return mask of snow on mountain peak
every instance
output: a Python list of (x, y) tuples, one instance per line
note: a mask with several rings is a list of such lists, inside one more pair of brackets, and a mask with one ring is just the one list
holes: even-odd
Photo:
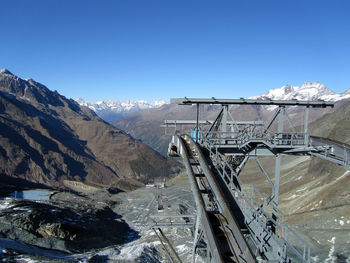
[(13, 75), (10, 71), (5, 68), (1, 69), (0, 70), (0, 74)]
[(75, 100), (79, 105), (83, 106), (87, 106), (87, 102), (86, 102), (81, 98), (79, 98)]
[(347, 98), (350, 98), (350, 92), (346, 93), (338, 94), (329, 89), (319, 82), (304, 82), (301, 86), (297, 86), (285, 85), (280, 88), (271, 90), (267, 93), (258, 96), (250, 97), (250, 99), (261, 99), (284, 100), (290, 100), (294, 99), (301, 100), (319, 100), (332, 101), (336, 101)]
[(346, 90), (346, 91), (340, 94), (345, 95), (350, 94), (350, 88)]
[(146, 109), (154, 108), (158, 108), (167, 103), (163, 100), (160, 100), (152, 102), (149, 102), (145, 100), (133, 101), (129, 100), (121, 101), (116, 101), (110, 100), (104, 101), (100, 101), (93, 103), (84, 101), (84, 100), (80, 98), (75, 100), (81, 105), (88, 107), (102, 117), (107, 113), (120, 115)]

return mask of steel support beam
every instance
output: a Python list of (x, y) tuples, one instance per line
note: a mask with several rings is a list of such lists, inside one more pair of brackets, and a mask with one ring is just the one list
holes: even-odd
[[(241, 240), (242, 233), (238, 227), (233, 227), (235, 218), (230, 212), (241, 213), (245, 223), (241, 225), (245, 230), (262, 257), (270, 262), (284, 263), (295, 257), (302, 262), (313, 262), (309, 249), (305, 242), (283, 222), (283, 214), (278, 208), (281, 165), (281, 156), (286, 155), (314, 155), (348, 167), (350, 166), (350, 146), (321, 138), (308, 136), (308, 121), (310, 108), (334, 106), (334, 102), (316, 101), (292, 101), (239, 99), (235, 100), (217, 99), (183, 98), (185, 99), (172, 99), (172, 103), (187, 105), (197, 104), (197, 117), (195, 121), (186, 120), (164, 122), (166, 126), (180, 124), (196, 124), (196, 131), (200, 130), (201, 137), (199, 141), (197, 133), (196, 138), (198, 145), (188, 136), (184, 135), (182, 140), (178, 135), (173, 144), (177, 139), (177, 144), (180, 151), (188, 149), (187, 156), (181, 153), (189, 176), (191, 187), (195, 197), (197, 208), (197, 218), (195, 242), (199, 241), (198, 233), (202, 230), (208, 243), (207, 252), (213, 262), (221, 262), (215, 249), (218, 244), (213, 229), (217, 230), (216, 226), (211, 229), (210, 225), (213, 221), (212, 213), (208, 213), (211, 204), (215, 205), (214, 210), (221, 216), (216, 218), (223, 224), (221, 228), (230, 230), (234, 238), (228, 244), (232, 247), (235, 255), (240, 255), (247, 262), (254, 262), (255, 258), (244, 253), (240, 246), (245, 242), (245, 237)], [(246, 162), (250, 157), (267, 156), (275, 155), (275, 178), (273, 184), (260, 162), (256, 159), (259, 167), (272, 187), (272, 195), (267, 198), (253, 185), (243, 184), (238, 175)], [(266, 125), (248, 122), (235, 122), (229, 112), (228, 107), (233, 104), (242, 105), (274, 105), (279, 106), (270, 122)], [(297, 133), (286, 111), (285, 106), (305, 106), (304, 133)], [(199, 104), (221, 104), (222, 108), (215, 121), (199, 121)], [(295, 236), (291, 239), (301, 241), (304, 245), (304, 253), (289, 243), (285, 237), (290, 237), (290, 233)], [(284, 132), (284, 122), (288, 123), (291, 128), (292, 132)], [(237, 210), (228, 207), (227, 199), (231, 203), (237, 204)], [(189, 154), (196, 165), (195, 170), (189, 161)], [(201, 230), (198, 221), (200, 217), (203, 227)], [(277, 132), (273, 124), (277, 119)], [(266, 208), (270, 204), (272, 211)], [(201, 175), (196, 179), (195, 174)], [(193, 250), (197, 249), (195, 243)], [(208, 130), (206, 125), (211, 125)], [(228, 234), (227, 240), (231, 240)], [(222, 222), (220, 218), (225, 218)]]
[[(227, 123), (228, 109), (228, 105), (223, 105), (223, 112), (221, 120), (221, 129), (222, 137), (224, 138), (226, 137), (227, 127)], [(223, 140), (223, 143), (225, 143), (225, 140)]]
[[(278, 206), (279, 194), (280, 176), (281, 156), (278, 152), (276, 155), (275, 166), (275, 174), (274, 193), (274, 197), (273, 202), (274, 208), (273, 217), (276, 221), (276, 217)], [(280, 106), (279, 116), (278, 125), (278, 132), (279, 134), (283, 133), (284, 124), (285, 114), (285, 108), (284, 106)]]
[[(180, 124), (178, 125), (195, 125), (197, 122), (197, 120), (164, 120), (164, 125), (160, 125), (163, 127), (172, 125)], [(262, 121), (227, 121), (227, 124), (230, 125), (262, 125), (265, 123)], [(199, 124), (204, 125), (209, 125), (213, 124), (214, 120), (198, 120)]]
[(199, 148), (198, 145), (194, 144), (192, 140), (187, 136), (186, 136), (190, 141), (189, 145), (191, 149), (195, 150), (197, 156), (200, 164), (200, 166), (204, 173), (212, 191), (213, 191), (216, 198), (220, 207), (220, 211), (224, 217), (227, 221), (234, 238), (233, 240), (230, 240), (235, 254), (240, 262), (256, 262), (256, 260), (240, 230), (237, 223), (234, 218), (234, 216), (231, 211), (225, 199), (221, 190), (205, 160), (205, 158), (202, 152)]
[[(309, 108), (308, 105), (305, 109), (304, 120), (304, 133), (307, 134), (308, 134), (308, 130), (309, 114)], [(307, 137), (309, 136), (305, 136), (305, 143), (306, 145), (308, 139)]]
[(189, 154), (182, 139), (178, 136), (173, 136), (173, 142), (177, 147), (179, 155), (182, 157), (187, 173), (190, 182), (190, 186), (192, 191), (193, 192), (197, 210), (197, 217), (201, 218), (202, 225), (205, 237), (206, 237), (207, 244), (211, 252), (211, 256), (214, 262), (224, 262), (222, 257), (219, 253), (218, 249), (219, 245), (216, 240), (212, 227), (210, 224), (209, 218), (205, 209), (205, 203), (202, 196), (192, 168), (190, 162), (189, 158)]
[(199, 138), (199, 109), (200, 111), (199, 106), (201, 104), (197, 104), (197, 111), (196, 118), (197, 116), (196, 121), (196, 141), (198, 144)]
[(238, 99), (219, 99), (211, 98), (213, 99), (199, 98), (188, 98), (172, 98), (170, 103), (183, 105), (202, 104), (218, 104), (227, 105), (231, 104), (256, 105), (266, 105), (289, 106), (298, 106), (321, 107), (334, 107), (334, 102), (322, 101), (310, 101), (288, 100), (265, 100), (243, 99), (244, 98)]

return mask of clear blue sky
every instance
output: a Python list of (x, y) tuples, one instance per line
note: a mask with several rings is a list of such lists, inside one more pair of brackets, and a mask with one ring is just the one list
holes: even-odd
[(278, 88), (286, 84), (299, 85), (306, 81), (320, 81), (335, 92), (343, 92), (350, 87), (350, 1), (294, 0), (198, 0), (119, 0), (112, 1), (44, 0), (0, 1), (0, 68), (6, 68), (22, 78), (32, 78), (70, 98), (82, 98), (89, 101), (105, 100), (144, 99), (148, 100), (167, 99), (174, 97), (204, 97), (231, 98), (247, 97), (264, 93), (273, 88)]

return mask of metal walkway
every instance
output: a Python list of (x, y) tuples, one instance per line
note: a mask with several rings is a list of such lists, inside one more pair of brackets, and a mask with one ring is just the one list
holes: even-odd
[[(196, 125), (194, 140), (188, 135), (178, 133), (174, 135), (169, 146), (169, 156), (182, 156), (190, 182), (197, 206), (197, 218), (193, 250), (193, 262), (195, 262), (196, 252), (206, 244), (206, 257), (208, 262), (313, 262), (308, 245), (299, 235), (285, 224), (283, 214), (278, 208), (279, 187), (281, 156), (286, 155), (311, 155), (319, 157), (349, 168), (350, 162), (350, 146), (341, 143), (308, 135), (308, 115), (310, 107), (324, 107), (333, 106), (332, 103), (321, 101), (312, 102), (308, 101), (276, 101), (242, 100), (192, 99), (174, 99), (171, 101), (181, 104), (197, 104), (197, 121), (166, 121), (165, 126), (178, 125)], [(277, 105), (276, 112), (265, 126), (263, 122), (238, 122), (233, 119), (229, 110), (230, 104), (261, 105)], [(265, 196), (253, 185), (246, 185), (238, 177), (249, 159), (255, 160), (262, 174), (271, 186), (271, 196)], [(285, 106), (301, 106), (305, 108), (304, 125), (302, 132), (296, 132)], [(199, 121), (199, 104), (222, 104), (222, 109), (214, 121)], [(275, 156), (275, 177), (274, 182), (267, 173), (259, 159), (260, 156)], [(284, 125), (289, 125), (286, 133)]]

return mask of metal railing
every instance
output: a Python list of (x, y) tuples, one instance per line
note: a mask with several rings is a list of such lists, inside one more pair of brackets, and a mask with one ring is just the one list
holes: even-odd
[(239, 147), (245, 146), (244, 145), (249, 142), (259, 142), (276, 147), (281, 146), (287, 146), (292, 147), (299, 146), (306, 147), (310, 146), (310, 142), (308, 134), (302, 133), (274, 133), (270, 131), (255, 130), (251, 130), (250, 129), (237, 132), (231, 132), (211, 131), (209, 134), (205, 131), (199, 131), (201, 142), (207, 141), (214, 145), (227, 145)]
[[(304, 240), (292, 229), (284, 222), (284, 214), (276, 207), (273, 208), (269, 205), (272, 198), (268, 198), (257, 189), (254, 185), (248, 184), (244, 184), (239, 178), (234, 175), (233, 169), (226, 161), (225, 157), (217, 152), (213, 153), (213, 148), (208, 148), (211, 160), (228, 188), (230, 189), (233, 197), (239, 206), (245, 218), (245, 222), (250, 232), (251, 239), (259, 250), (265, 254), (268, 258), (278, 260), (278, 262), (287, 262), (287, 259), (295, 259), (301, 262), (314, 262), (311, 257), (310, 252), (310, 248)], [(269, 216), (272, 209), (276, 217)], [(233, 177), (235, 177), (236, 183), (233, 182)], [(232, 171), (229, 175), (227, 171)], [(239, 187), (236, 186), (238, 182)]]

